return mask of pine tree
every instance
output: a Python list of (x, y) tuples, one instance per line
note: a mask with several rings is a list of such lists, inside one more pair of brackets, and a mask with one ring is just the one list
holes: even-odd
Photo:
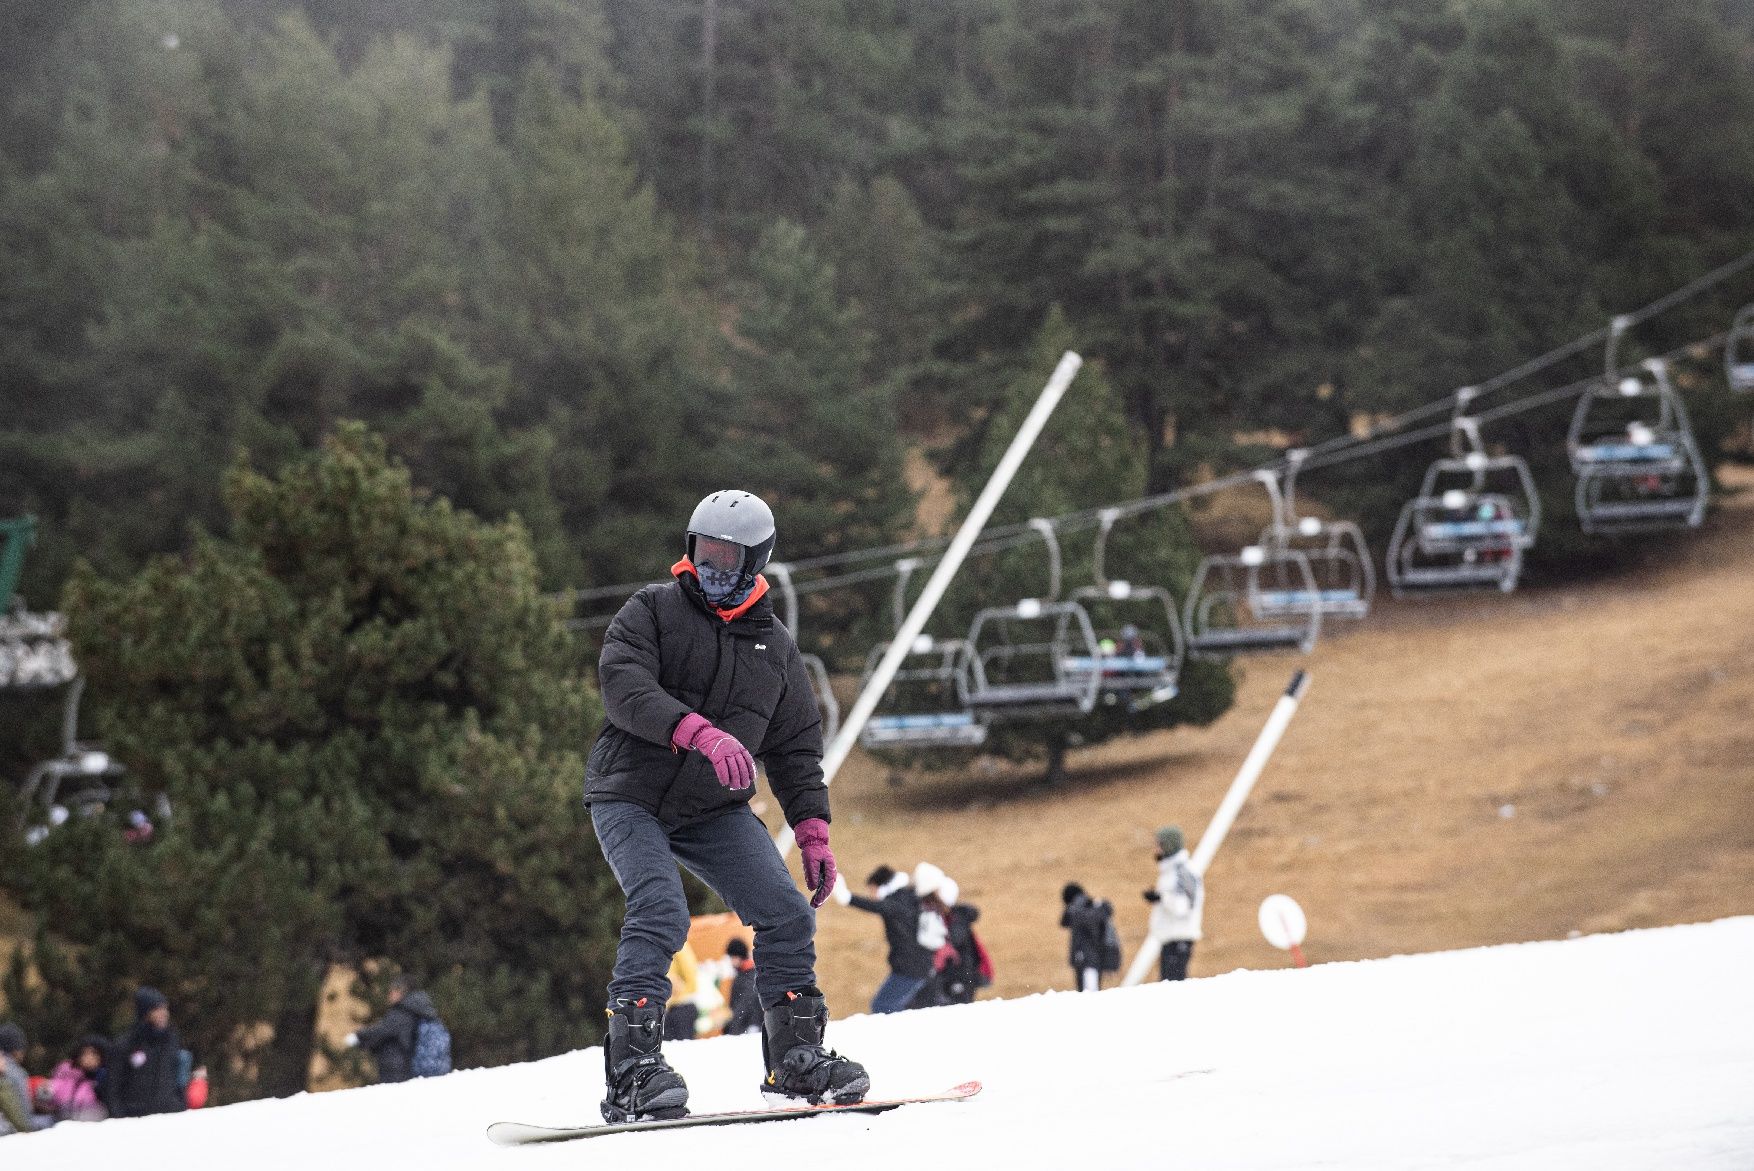
[(66, 601), (87, 678), (89, 723), (145, 792), (163, 794), (173, 812), (148, 845), (127, 844), (110, 818), (75, 819), (33, 850), (12, 845), (4, 869), (8, 886), (77, 957), (58, 969), (97, 1018), (124, 1001), (131, 981), (154, 983), (170, 996), (182, 1031), (229, 1099), (304, 1089), (320, 983), (331, 965), (377, 961), (418, 975), (444, 1011), (463, 1064), (491, 1064), (557, 1053), (592, 1040), (613, 941), (611, 884), (577, 798), (583, 750), (600, 715), (554, 603), (541, 596), (528, 537), (516, 522), (490, 526), (421, 493), (364, 428), (349, 426), (271, 481), (237, 464), (226, 479), (230, 533), (201, 539), (188, 559), (157, 559), (135, 577), (109, 581), (84, 568), (69, 585)]
[(767, 495), (783, 520), (786, 548), (814, 554), (883, 544), (894, 536), (909, 501), (903, 477), (892, 381), (868, 383), (868, 337), (857, 312), (841, 303), (835, 289), (835, 270), (821, 260), (801, 226), (782, 220), (765, 230), (750, 259), (751, 275), (742, 299), (731, 371), (738, 402), (730, 419), (743, 475)]

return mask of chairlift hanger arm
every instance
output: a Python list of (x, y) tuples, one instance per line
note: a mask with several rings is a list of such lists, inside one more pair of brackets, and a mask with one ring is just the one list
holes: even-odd
[(766, 567), (766, 571), (777, 583), (782, 599), (782, 622), (796, 641), (798, 637), (798, 619), (799, 615), (798, 596), (789, 566), (783, 562), (770, 562)]
[(1032, 518), (1028, 523), (1030, 528), (1038, 532), (1047, 547), (1049, 555), (1049, 589), (1043, 601), (1049, 603), (1056, 602), (1061, 591), (1063, 566), (1061, 548), (1055, 530), (1054, 521), (1044, 518)]

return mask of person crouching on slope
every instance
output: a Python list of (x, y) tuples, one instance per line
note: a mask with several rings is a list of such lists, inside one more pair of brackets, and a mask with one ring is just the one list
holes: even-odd
[[(702, 880), (755, 932), (756, 981), (763, 1012), (764, 1097), (783, 1104), (861, 1102), (870, 1087), (864, 1067), (822, 1046), (829, 1011), (815, 978), (815, 911), (835, 885), (836, 867), (829, 845), (829, 805), (821, 767), (822, 728), (810, 681), (791, 635), (775, 617), (762, 569), (773, 551), (776, 530), (769, 506), (748, 491), (719, 491), (697, 505), (686, 528), (686, 555), (672, 567), (673, 581), (643, 588), (624, 604), (606, 632), (598, 673), (607, 721), (587, 760), (585, 798), (601, 848), (628, 902), (609, 990), (603, 1116), (610, 1123), (685, 1116), (689, 1090), (660, 1052), (669, 963), (686, 940), (690, 919), (677, 861)], [(750, 807), (758, 758), (799, 845), (811, 900), (800, 894), (764, 826)]]

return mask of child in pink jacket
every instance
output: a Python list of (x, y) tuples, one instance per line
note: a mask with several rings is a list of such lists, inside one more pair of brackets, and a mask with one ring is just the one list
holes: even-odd
[(108, 1117), (108, 1111), (103, 1102), (102, 1087), (105, 1072), (105, 1047), (102, 1039), (87, 1037), (76, 1046), (70, 1058), (60, 1063), (53, 1072), (49, 1083), (57, 1118), (66, 1121), (99, 1121)]

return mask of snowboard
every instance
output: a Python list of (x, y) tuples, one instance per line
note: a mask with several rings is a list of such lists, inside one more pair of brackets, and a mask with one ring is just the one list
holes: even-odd
[(863, 1101), (857, 1104), (783, 1107), (686, 1115), (680, 1118), (570, 1127), (548, 1127), (508, 1121), (496, 1122), (487, 1127), (487, 1138), (500, 1146), (514, 1146), (535, 1143), (560, 1142), (623, 1133), (789, 1120), (835, 1114), (878, 1114), (909, 1105), (966, 1100), (979, 1093), (983, 1086), (977, 1081), (969, 1081), (939, 1093), (903, 1098)]

